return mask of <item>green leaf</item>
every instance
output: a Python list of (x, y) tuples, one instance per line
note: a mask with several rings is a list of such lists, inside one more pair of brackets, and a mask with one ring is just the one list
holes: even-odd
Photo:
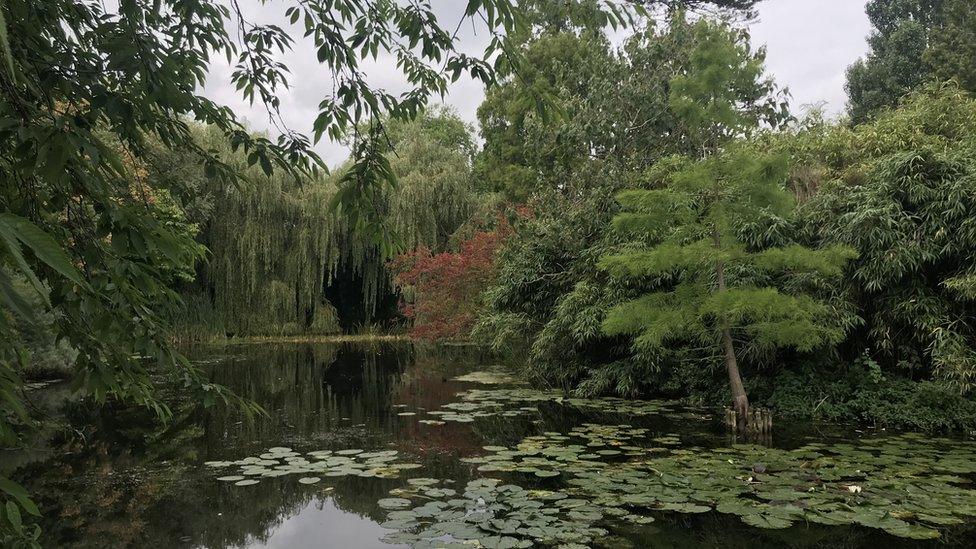
[(0, 222), (0, 236), (12, 258), (21, 272), (28, 280), (38, 293), (45, 299), (47, 305), (47, 292), (43, 285), (26, 261), (22, 254), (18, 240), (13, 229)]
[(468, 4), (465, 11), (465, 16), (471, 16), (477, 13), (481, 9), (483, 2), (482, 0), (469, 0)]
[(19, 531), (22, 527), (22, 520), (19, 508), (13, 501), (8, 501), (5, 506), (8, 520), (15, 530)]
[(5, 224), (14, 231), (14, 236), (32, 250), (35, 256), (69, 280), (82, 287), (88, 286), (61, 246), (47, 233), (26, 219), (9, 213), (0, 214), (0, 223)]
[(13, 313), (27, 322), (36, 325), (38, 321), (33, 309), (30, 304), (26, 302), (20, 294), (13, 286), (13, 282), (6, 274), (3, 270), (0, 270), (0, 299)]
[(40, 516), (39, 511), (34, 503), (30, 499), (26, 490), (18, 484), (5, 477), (0, 476), (0, 489), (15, 499), (20, 503), (21, 507), (30, 514), (36, 516)]
[(792, 523), (790, 520), (772, 515), (764, 514), (748, 514), (741, 517), (741, 520), (747, 524), (761, 528), (768, 529), (782, 529), (790, 527)]

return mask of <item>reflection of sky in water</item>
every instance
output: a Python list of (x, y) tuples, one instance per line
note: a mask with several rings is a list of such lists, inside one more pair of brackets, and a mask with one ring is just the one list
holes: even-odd
[(405, 546), (387, 544), (378, 540), (389, 531), (382, 528), (373, 521), (339, 509), (331, 498), (309, 502), (292, 516), (283, 519), (282, 524), (269, 532), (267, 541), (249, 544), (248, 547), (256, 547), (274, 549), (332, 548), (339, 549), (351, 548), (366, 549), (393, 549)]
[[(445, 479), (459, 489), (480, 473), (459, 458), (485, 454), (484, 446), (513, 446), (529, 435), (551, 432), (567, 433), (588, 421), (609, 425), (631, 424), (649, 430), (649, 438), (680, 432), (683, 443), (707, 447), (727, 444), (726, 436), (705, 423), (662, 416), (634, 417), (619, 409), (587, 412), (540, 401), (534, 414), (523, 417), (491, 417), (475, 422), (429, 426), (418, 422), (457, 398), (458, 391), (489, 386), (455, 380), (457, 375), (491, 367), (484, 357), (455, 350), (419, 350), (410, 346), (261, 345), (210, 349), (199, 356), (213, 380), (262, 405), (269, 415), (248, 423), (236, 412), (219, 408), (202, 411), (191, 405), (176, 408), (176, 419), (162, 431), (130, 409), (107, 414), (86, 406), (65, 406), (66, 419), (79, 428), (78, 436), (49, 436), (37, 442), (31, 455), (7, 460), (6, 466), (33, 492), (44, 513), (42, 546), (64, 548), (142, 547), (166, 548), (280, 548), (391, 549), (404, 547), (385, 544), (379, 539), (393, 531), (378, 526), (388, 514), (376, 504), (413, 476)], [(878, 530), (800, 524), (788, 531), (754, 529), (734, 516), (659, 514), (653, 525), (611, 533), (626, 536), (634, 549), (649, 547), (794, 548), (856, 547), (917, 548), (917, 541), (887, 537)], [(349, 449), (398, 450), (401, 462), (416, 462), (424, 466), (397, 479), (362, 478), (357, 476), (328, 477), (312, 487), (299, 484), (295, 476), (261, 480), (257, 485), (242, 487), (216, 480), (216, 476), (237, 474), (235, 467), (221, 472), (202, 465), (207, 460), (236, 460), (259, 455), (278, 445), (300, 451)], [(941, 547), (973, 547), (976, 525), (967, 525), (936, 544)], [(779, 445), (796, 447), (808, 435), (779, 426), (775, 434)], [(53, 389), (43, 395), (59, 403), (65, 397)], [(840, 442), (850, 442), (855, 435), (838, 432)]]

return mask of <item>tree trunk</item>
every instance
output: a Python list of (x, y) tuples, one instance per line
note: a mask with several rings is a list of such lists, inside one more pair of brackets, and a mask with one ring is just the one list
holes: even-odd
[[(722, 343), (732, 396), (732, 407), (736, 414), (736, 431), (741, 434), (746, 433), (750, 419), (750, 407), (737, 362), (728, 319), (724, 315), (721, 319)], [(724, 262), (720, 261), (716, 263), (716, 280), (719, 293), (725, 291), (726, 287)], [(721, 244), (717, 229), (712, 231), (716, 249), (720, 248)]]
[(748, 426), (750, 406), (744, 387), (738, 367), (730, 332), (727, 320), (723, 320), (722, 335), (722, 344), (724, 351), (727, 371), (729, 378), (733, 404), (733, 409), (736, 413), (736, 429), (740, 434), (746, 432)]

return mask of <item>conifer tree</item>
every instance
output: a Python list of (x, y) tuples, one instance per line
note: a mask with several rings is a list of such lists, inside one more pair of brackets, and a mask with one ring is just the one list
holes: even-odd
[(671, 107), (685, 122), (704, 158), (673, 157), (658, 163), (652, 171), (652, 188), (626, 191), (617, 197), (625, 210), (614, 219), (614, 230), (640, 241), (619, 253), (602, 258), (600, 266), (614, 276), (636, 284), (650, 283), (655, 290), (611, 310), (602, 327), (608, 335), (633, 334), (635, 348), (649, 350), (685, 343), (714, 348), (723, 354), (740, 432), (748, 426), (749, 402), (739, 369), (736, 340), (745, 340), (769, 350), (788, 346), (804, 352), (843, 339), (844, 330), (832, 322), (830, 306), (792, 283), (788, 292), (775, 282), (783, 276), (812, 283), (839, 275), (854, 252), (841, 246), (814, 250), (798, 245), (762, 249), (743, 237), (742, 227), (773, 216), (786, 217), (794, 206), (794, 200), (784, 187), (788, 165), (782, 157), (760, 153), (731, 141), (757, 127), (750, 109), (736, 100), (735, 90), (762, 78), (763, 67), (748, 56), (748, 45), (736, 31), (722, 25), (700, 22), (696, 30), (699, 46), (693, 55), (692, 70), (672, 81)]

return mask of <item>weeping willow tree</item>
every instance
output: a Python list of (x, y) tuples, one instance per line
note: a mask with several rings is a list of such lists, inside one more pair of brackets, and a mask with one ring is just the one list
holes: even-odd
[[(357, 219), (342, 212), (332, 212), (327, 250), (327, 286), (333, 299), (347, 302), (352, 296), (359, 300), (357, 310), (350, 310), (348, 305), (340, 308), (360, 322), (369, 322), (377, 316), (380, 301), (396, 292), (386, 263), (402, 251), (426, 247), (436, 252), (444, 250), (449, 244), (452, 236), (478, 208), (479, 200), (472, 185), (471, 164), (475, 149), (473, 129), (448, 108), (438, 108), (426, 112), (409, 122), (390, 121), (385, 130), (391, 169), (398, 183), (374, 195), (372, 204), (384, 222), (383, 233), (392, 238), (393, 247), (386, 247), (357, 223)], [(335, 192), (350, 166), (334, 171), (329, 187)], [(352, 319), (344, 318), (346, 328), (353, 327)], [(351, 290), (359, 296), (344, 295)]]
[(266, 177), (253, 172), (242, 186), (226, 186), (216, 190), (212, 218), (205, 228), (205, 242), (212, 253), (205, 265), (203, 275), (211, 289), (211, 303), (224, 321), (227, 331), (244, 334), (293, 334), (307, 330), (319, 332), (335, 331), (336, 325), (333, 308), (321, 297), (322, 280), (325, 276), (332, 218), (327, 210), (329, 187), (326, 181), (298, 181), (285, 175)]
[(391, 124), (387, 130), (391, 167), (396, 176), (397, 186), (383, 189), (374, 202), (390, 233), (397, 236), (396, 248), (385, 248), (349, 216), (333, 207), (334, 198), (350, 164), (317, 179), (298, 179), (285, 173), (266, 174), (255, 168), (247, 168), (245, 159), (220, 146), (219, 135), (206, 128), (198, 128), (197, 140), (205, 147), (217, 151), (246, 175), (241, 183), (225, 184), (205, 177), (201, 165), (167, 151), (159, 151), (153, 163), (157, 176), (179, 196), (187, 216), (200, 227), (199, 240), (209, 248), (208, 258), (199, 269), (197, 279), (185, 289), (186, 315), (181, 323), (186, 337), (225, 335), (282, 335), (335, 333), (340, 330), (340, 312), (368, 320), (374, 318), (379, 301), (394, 292), (385, 264), (399, 250), (421, 246), (443, 250), (452, 235), (468, 218), (476, 202), (469, 175), (474, 146), (470, 128), (449, 110), (433, 110), (411, 122)]

